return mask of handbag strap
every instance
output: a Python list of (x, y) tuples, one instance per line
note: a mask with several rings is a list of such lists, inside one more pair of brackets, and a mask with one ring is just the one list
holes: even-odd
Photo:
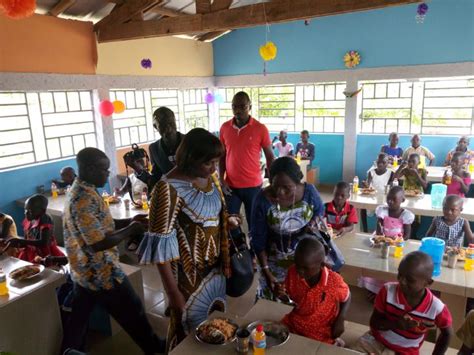
[[(226, 221), (224, 222), (226, 225), (226, 229), (227, 227), (227, 219), (228, 215), (227, 206), (222, 188), (218, 176), (217, 178), (217, 173), (215, 173), (211, 175), (211, 177), (214, 183), (220, 194), (220, 195), (222, 206), (224, 210), (224, 214)], [(236, 253), (240, 252), (239, 251), (231, 234), (229, 232), (228, 237), (228, 239), (230, 239)]]

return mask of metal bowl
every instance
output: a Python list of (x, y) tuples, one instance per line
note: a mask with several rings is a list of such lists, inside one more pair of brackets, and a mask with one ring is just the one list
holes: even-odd
[[(257, 325), (262, 324), (266, 335), (266, 348), (278, 347), (286, 343), (290, 337), (290, 333), (288, 328), (284, 324), (280, 322), (270, 321), (256, 321), (251, 323), (247, 326), (247, 330), (251, 333), (256, 329)], [(253, 345), (252, 335), (249, 340)]]
[[(196, 327), (195, 332), (195, 338), (201, 343), (212, 345), (226, 345), (232, 343), (236, 338), (236, 334), (237, 330), (239, 327), (237, 323), (236, 323), (232, 320), (228, 318), (214, 318), (212, 319), (208, 319), (202, 322)], [(232, 337), (226, 341), (222, 338), (224, 338), (223, 334), (219, 331), (217, 330), (215, 338), (215, 341), (210, 342), (200, 337), (200, 328), (215, 319), (218, 319), (227, 321), (227, 322), (235, 327), (234, 333), (233, 337)], [(223, 337), (220, 339), (218, 338)]]

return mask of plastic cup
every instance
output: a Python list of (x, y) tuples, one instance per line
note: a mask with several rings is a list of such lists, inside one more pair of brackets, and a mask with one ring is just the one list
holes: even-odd
[(381, 258), (384, 259), (388, 259), (389, 255), (389, 247), (390, 247), (389, 243), (383, 243), (381, 249)]
[(236, 350), (238, 354), (248, 354), (249, 351), (250, 333), (247, 329), (243, 328), (239, 328), (236, 333)]
[(449, 253), (448, 252), (447, 266), (450, 268), (456, 268), (457, 261), (458, 259), (458, 255), (454, 253), (453, 254)]
[(125, 210), (130, 210), (130, 200), (128, 199), (123, 200), (124, 202)]

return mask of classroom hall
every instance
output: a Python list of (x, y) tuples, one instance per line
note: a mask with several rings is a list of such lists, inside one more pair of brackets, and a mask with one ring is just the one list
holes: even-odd
[[(0, 320), (0, 354), (246, 354), (355, 354), (360, 353), (473, 354), (474, 348), (474, 188), (470, 181), (474, 170), (474, 19), (473, 0), (355, 0), (327, 1), (291, 0), (0, 0)], [(406, 281), (423, 268), (424, 285), (416, 294)], [(318, 268), (302, 272), (303, 259), (316, 260), (322, 249), (326, 255)], [(266, 350), (259, 339), (261, 323), (266, 336)]]

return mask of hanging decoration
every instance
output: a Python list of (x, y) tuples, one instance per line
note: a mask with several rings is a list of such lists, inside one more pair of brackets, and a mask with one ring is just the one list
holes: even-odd
[(141, 64), (142, 68), (147, 69), (151, 69), (152, 67), (152, 63), (151, 59), (145, 58), (141, 60)]
[(119, 114), (124, 112), (126, 108), (124, 103), (122, 101), (118, 100), (112, 102), (114, 109), (114, 111), (112, 111), (116, 114)]
[(354, 68), (360, 64), (361, 59), (360, 55), (357, 51), (351, 50), (344, 55), (344, 62), (346, 67), (349, 68)]
[(270, 61), (275, 59), (277, 54), (277, 48), (275, 44), (273, 42), (269, 41), (264, 45), (260, 46), (259, 52), (261, 57), (264, 61)]
[(308, 20), (304, 20), (304, 24), (305, 26), (309, 26), (310, 22), (310, 20), (306, 19)]
[(210, 92), (206, 94), (205, 99), (205, 103), (207, 104), (211, 104), (215, 102), (215, 96), (213, 95), (214, 94)]
[(344, 94), (346, 98), (351, 98), (356, 96), (362, 91), (362, 87), (357, 90), (353, 92), (344, 91), (343, 94)]
[(17, 20), (26, 18), (31, 16), (34, 14), (36, 7), (36, 0), (0, 0), (0, 14), (2, 14), (9, 18)]
[(102, 116), (111, 116), (114, 112), (114, 107), (113, 103), (108, 100), (104, 100), (99, 103), (99, 111)]
[(426, 3), (422, 3), (418, 5), (417, 10), (417, 14), (415, 17), (417, 23), (423, 23), (425, 19), (425, 17), (429, 9), (428, 5)]

